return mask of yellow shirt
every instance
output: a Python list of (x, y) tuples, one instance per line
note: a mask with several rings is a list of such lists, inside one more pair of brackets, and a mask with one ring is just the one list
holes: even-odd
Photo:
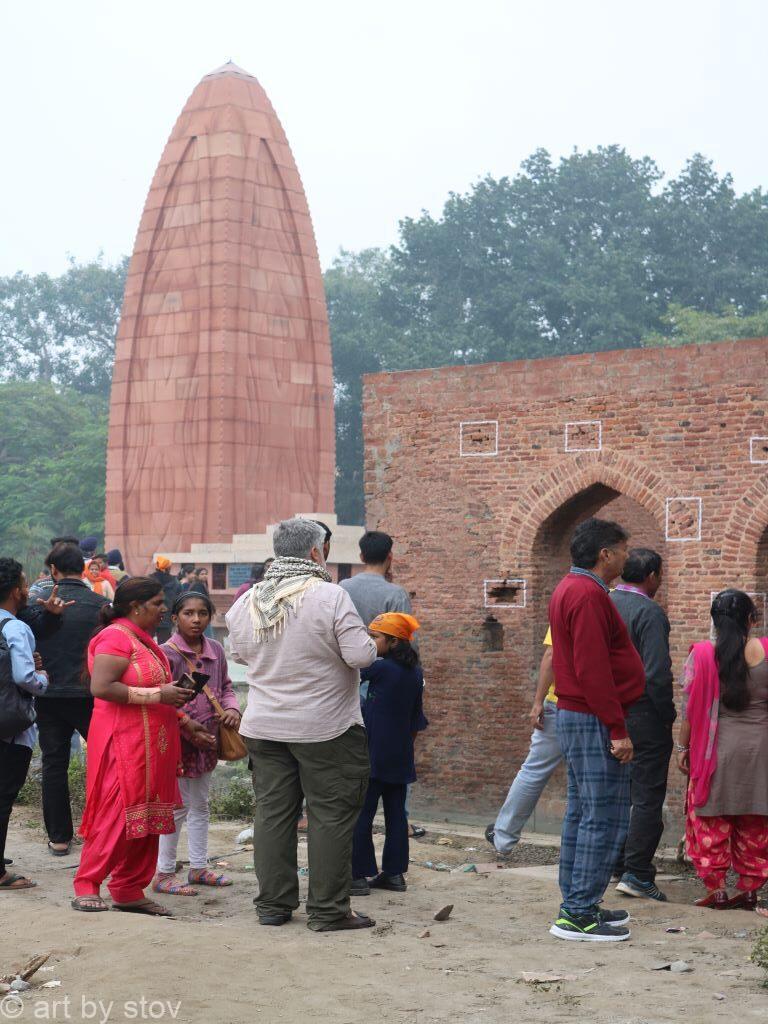
[[(555, 692), (555, 685), (554, 681), (551, 685), (545, 698), (546, 701), (550, 701), (557, 704), (557, 696)], [(549, 626), (543, 642), (545, 646), (552, 647), (553, 644), (552, 639), (551, 628)]]

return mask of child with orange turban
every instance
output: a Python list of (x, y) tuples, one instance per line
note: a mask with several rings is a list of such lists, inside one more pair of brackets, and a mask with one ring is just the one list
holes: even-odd
[(378, 615), (369, 625), (369, 632), (373, 635), (377, 632), (387, 636), (410, 642), (416, 630), (420, 629), (420, 624), (413, 615), (395, 612), (389, 612)]
[[(414, 760), (414, 736), (429, 725), (422, 710), (423, 677), (417, 652), (411, 642), (419, 623), (413, 615), (393, 612), (379, 615), (370, 623), (369, 632), (376, 642), (379, 658), (361, 673), (361, 680), (369, 683), (362, 710), (368, 738), (371, 771), (366, 800), (357, 822), (353, 838), (352, 868), (353, 872), (352, 895), (367, 895), (372, 887), (401, 893), (407, 889), (405, 878), (409, 861), (408, 821), (405, 808), (407, 786), (416, 779)], [(382, 871), (378, 872), (372, 834), (373, 822), (380, 799), (383, 804), (386, 834), (382, 858)]]

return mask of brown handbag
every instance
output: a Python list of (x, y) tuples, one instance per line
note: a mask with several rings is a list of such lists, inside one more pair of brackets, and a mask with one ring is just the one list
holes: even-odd
[[(226, 761), (237, 761), (248, 757), (248, 751), (237, 729), (218, 723), (218, 759)], [(223, 715), (224, 711), (222, 707), (207, 684), (203, 687), (203, 691), (218, 715)]]
[[(218, 745), (217, 756), (219, 760), (228, 761), (237, 761), (248, 757), (248, 751), (237, 729), (218, 722)], [(224, 710), (207, 683), (202, 689), (218, 716), (224, 715)], [(194, 670), (194, 665), (187, 655), (169, 640), (168, 644), (184, 658), (191, 670)]]

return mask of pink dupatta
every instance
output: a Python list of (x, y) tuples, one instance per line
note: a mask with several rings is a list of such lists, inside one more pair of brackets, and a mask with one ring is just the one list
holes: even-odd
[[(708, 799), (712, 776), (717, 768), (717, 740), (720, 696), (720, 683), (714, 647), (711, 642), (705, 641), (692, 645), (685, 670), (684, 690), (688, 697), (686, 715), (691, 727), (689, 750), (690, 780), (689, 795), (694, 807), (702, 807)], [(768, 659), (768, 638), (761, 638), (761, 642)]]

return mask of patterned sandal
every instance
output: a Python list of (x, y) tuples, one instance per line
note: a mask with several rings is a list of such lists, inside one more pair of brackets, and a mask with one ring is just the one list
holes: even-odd
[(181, 896), (192, 896), (197, 895), (197, 890), (177, 879), (174, 874), (158, 874), (152, 884), (152, 890), (157, 893)]
[(190, 869), (188, 875), (188, 881), (192, 884), (197, 884), (212, 887), (223, 887), (233, 885), (232, 880), (227, 877), (223, 874), (217, 874), (207, 869)]

